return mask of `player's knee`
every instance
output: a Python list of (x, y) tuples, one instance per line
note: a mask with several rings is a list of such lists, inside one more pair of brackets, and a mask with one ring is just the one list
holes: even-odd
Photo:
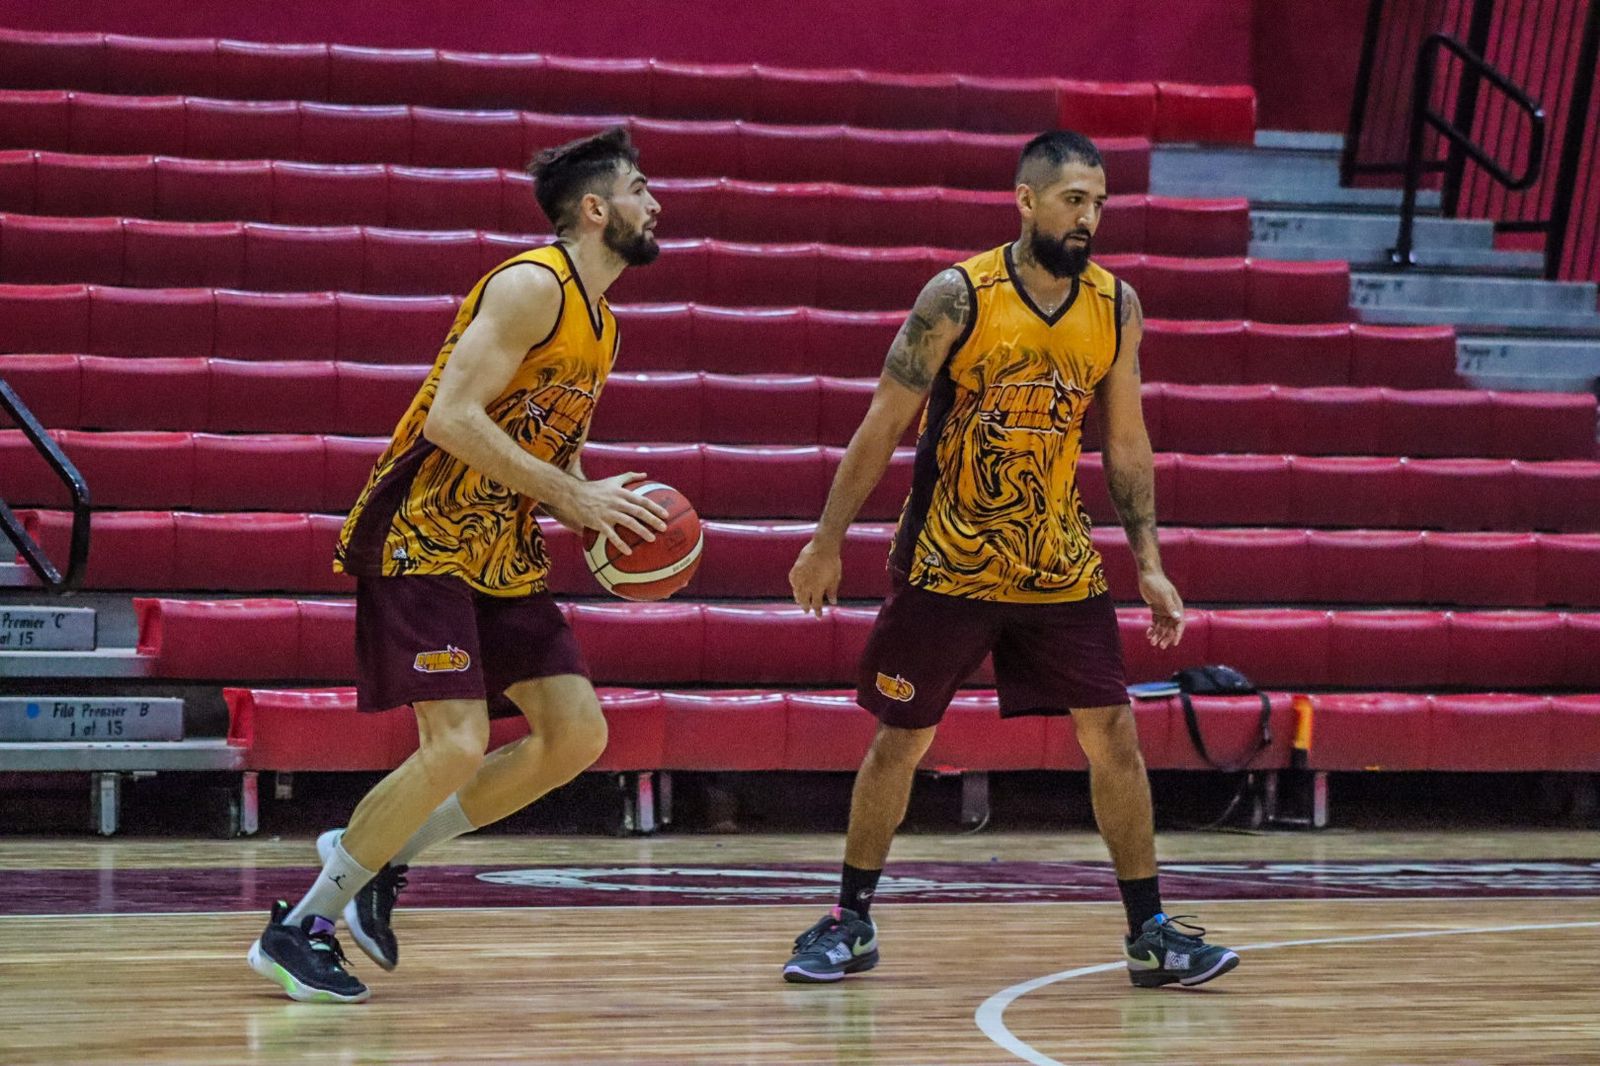
[(418, 748), (423, 758), (432, 770), (443, 779), (458, 781), (469, 779), (480, 767), (485, 757), (489, 736), (488, 718), (456, 721), (429, 731)]
[(1104, 768), (1142, 766), (1142, 756), (1136, 726), (1130, 707), (1075, 712), (1074, 717), (1079, 743), (1092, 765)]
[(557, 734), (552, 739), (567, 761), (585, 767), (595, 762), (605, 749), (608, 739), (608, 725), (597, 698), (592, 696), (578, 702), (562, 717)]
[(883, 768), (895, 768), (918, 763), (931, 744), (935, 732), (934, 728), (912, 729), (880, 725), (867, 754), (867, 761)]

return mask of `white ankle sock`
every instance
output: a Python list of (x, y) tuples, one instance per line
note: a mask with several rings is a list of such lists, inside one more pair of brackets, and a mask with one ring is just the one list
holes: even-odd
[(286, 918), (286, 924), (297, 925), (308, 915), (320, 916), (332, 922), (336, 922), (347, 904), (365, 884), (375, 876), (375, 872), (365, 869), (344, 851), (341, 839), (334, 847), (312, 887)]
[(476, 827), (468, 820), (461, 807), (457, 795), (452, 794), (435, 809), (423, 824), (390, 861), (391, 865), (407, 865), (427, 848), (473, 831)]

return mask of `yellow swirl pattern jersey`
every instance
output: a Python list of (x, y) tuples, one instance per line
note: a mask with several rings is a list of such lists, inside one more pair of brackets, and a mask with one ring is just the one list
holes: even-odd
[(595, 317), (567, 250), (559, 243), (512, 257), (480, 280), (466, 297), (434, 366), (401, 421), (343, 527), (335, 555), (335, 571), (364, 576), (453, 575), (488, 595), (517, 596), (545, 590), (550, 558), (534, 517), (537, 501), (503, 487), (427, 441), (422, 431), (443, 372), (459, 339), (478, 312), (486, 285), (500, 270), (529, 263), (553, 272), (562, 286), (562, 306), (552, 334), (527, 353), (508, 386), (487, 409), (488, 416), (528, 453), (564, 469), (569, 465), (585, 437), (597, 400), (616, 355), (617, 323), (602, 296)]
[(1115, 361), (1120, 341), (1121, 288), (1113, 275), (1091, 262), (1074, 283), (1064, 304), (1052, 315), (1043, 314), (1017, 282), (1010, 244), (957, 264), (973, 295), (973, 317), (933, 383), (917, 446), (912, 489), (899, 524), (889, 565), (914, 585), (934, 592), (980, 600), (1022, 603), (1079, 601), (1106, 591), (1101, 559), (1091, 542), (1089, 520), (1075, 484), (1083, 421), (1094, 390)]

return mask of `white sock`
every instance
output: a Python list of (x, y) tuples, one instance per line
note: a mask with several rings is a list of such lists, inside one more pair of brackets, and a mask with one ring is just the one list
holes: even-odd
[(463, 812), (457, 795), (452, 794), (435, 809), (423, 824), (390, 861), (391, 865), (407, 865), (426, 849), (443, 842), (471, 832), (476, 828)]
[(365, 869), (344, 851), (342, 840), (336, 843), (323, 869), (305, 896), (286, 917), (286, 924), (299, 925), (306, 916), (316, 915), (335, 923), (346, 906), (361, 888), (375, 876), (375, 872)]

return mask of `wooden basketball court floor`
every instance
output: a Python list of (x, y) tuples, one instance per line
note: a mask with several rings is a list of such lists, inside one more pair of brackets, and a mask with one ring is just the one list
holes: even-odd
[(779, 1064), (1228, 1063), (1600, 1063), (1600, 866), (1592, 832), (1317, 834), (1166, 834), (1161, 840), (1168, 911), (1197, 914), (1218, 941), (1241, 949), (1241, 967), (1203, 990), (1133, 990), (1118, 963), (1120, 910), (1099, 841), (1091, 834), (908, 835), (900, 839), (876, 908), (884, 959), (878, 970), (833, 986), (787, 986), (777, 976), (793, 939), (830, 901), (840, 836), (690, 836), (631, 839), (518, 836), (469, 837), (431, 852), (400, 902), (401, 968), (384, 974), (344, 941), (374, 997), (362, 1006), (293, 1005), (244, 965), (271, 897), (294, 894), (311, 876), (311, 840), (0, 841), (0, 1063), (343, 1063)]

